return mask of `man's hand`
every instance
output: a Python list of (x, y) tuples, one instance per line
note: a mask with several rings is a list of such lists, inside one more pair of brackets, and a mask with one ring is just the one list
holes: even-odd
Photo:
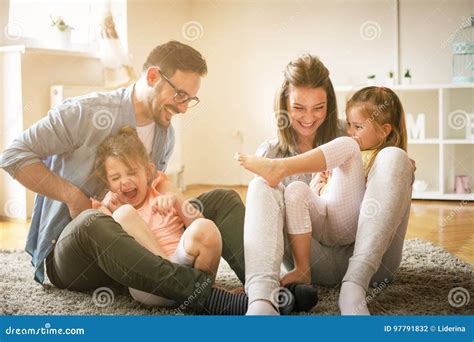
[(92, 202), (78, 187), (53, 173), (42, 162), (38, 162), (26, 166), (17, 171), (15, 175), (16, 179), (24, 186), (28, 189), (44, 196), (64, 203), (68, 206), (71, 218), (74, 218), (83, 211), (92, 207)]
[(73, 219), (79, 215), (82, 211), (92, 208), (92, 204), (90, 199), (89, 199), (81, 190), (77, 189), (71, 193), (68, 197), (68, 198), (67, 202), (65, 202), (69, 209), (69, 212), (72, 219)]
[(156, 198), (155, 202), (152, 207), (152, 212), (154, 213), (158, 213), (161, 215), (165, 215), (171, 212), (175, 207), (178, 198), (176, 194), (170, 192), (161, 194)]

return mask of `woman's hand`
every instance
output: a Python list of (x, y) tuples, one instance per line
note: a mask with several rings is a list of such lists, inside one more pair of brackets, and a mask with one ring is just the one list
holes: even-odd
[(169, 192), (161, 194), (156, 198), (155, 202), (152, 207), (152, 212), (154, 213), (158, 213), (161, 215), (166, 215), (172, 211), (175, 207), (175, 206), (178, 201), (178, 196), (174, 193)]

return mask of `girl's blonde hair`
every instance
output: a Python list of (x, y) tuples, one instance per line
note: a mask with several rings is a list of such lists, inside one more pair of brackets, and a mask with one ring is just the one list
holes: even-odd
[(351, 110), (357, 107), (367, 118), (364, 125), (372, 122), (377, 130), (381, 130), (384, 124), (391, 124), (391, 131), (380, 144), (374, 147), (375, 151), (372, 155), (367, 168), (371, 168), (378, 153), (382, 149), (389, 146), (397, 147), (407, 151), (407, 134), (404, 109), (398, 96), (390, 88), (371, 86), (359, 90), (350, 98), (346, 106), (346, 114)]
[(149, 163), (149, 158), (145, 147), (139, 138), (135, 129), (127, 126), (120, 129), (118, 133), (109, 137), (100, 144), (97, 150), (94, 165), (94, 172), (103, 182), (107, 184), (107, 175), (105, 167), (105, 162), (108, 157), (113, 157), (122, 161), (127, 167), (131, 168), (131, 161), (138, 162), (145, 166)]
[(337, 137), (338, 127), (338, 114), (336, 97), (332, 83), (330, 79), (328, 70), (318, 57), (308, 54), (304, 54), (288, 64), (284, 72), (284, 80), (276, 95), (275, 100), (274, 109), (276, 120), (278, 124), (279, 152), (285, 155), (292, 154), (296, 152), (294, 131), (290, 124), (289, 110), (287, 104), (289, 89), (290, 85), (294, 87), (315, 88), (321, 87), (325, 90), (327, 97), (327, 111), (325, 120), (318, 129), (313, 144), (313, 148), (326, 143)]

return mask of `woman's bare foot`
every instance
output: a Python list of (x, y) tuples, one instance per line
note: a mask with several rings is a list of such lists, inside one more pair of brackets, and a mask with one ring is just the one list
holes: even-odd
[(239, 163), (241, 165), (248, 170), (264, 178), (267, 183), (272, 187), (276, 187), (281, 181), (285, 177), (284, 170), (282, 163), (277, 159), (272, 159), (259, 157), (240, 153), (236, 153), (234, 157)]
[(310, 285), (311, 283), (311, 277), (309, 271), (305, 272), (301, 272), (300, 270), (296, 269), (294, 269), (286, 274), (280, 281), (280, 286), (283, 287), (287, 285), (292, 283), (299, 284), (303, 284)]

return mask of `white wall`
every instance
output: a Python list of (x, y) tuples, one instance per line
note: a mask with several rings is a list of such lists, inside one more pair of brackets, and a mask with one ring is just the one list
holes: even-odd
[[(23, 124), (21, 86), (21, 49), (5, 53), (0, 53), (0, 83), (2, 86), (2, 91), (0, 91), (0, 110), (2, 114), (0, 117), (0, 151), (3, 151), (10, 143), (23, 129)], [(0, 174), (0, 216), (4, 216), (19, 219), (26, 219), (27, 215), (26, 205), (27, 199), (27, 190), (17, 182), (13, 181), (3, 170)]]
[(423, 0), (403, 0), (400, 7), (401, 13), (401, 63), (403, 70), (410, 68), (415, 83), (427, 83), (450, 82), (452, 77), (452, 42), (455, 34), (459, 31), (461, 26), (470, 15), (474, 15), (474, 0), (455, 0), (445, 1)]
[(8, 22), (9, 2), (5, 0), (1, 0), (3, 1), (0, 1), (0, 27), (2, 30), (0, 36), (0, 45), (3, 45), (5, 41), (5, 35), (3, 30), (4, 30)]
[[(0, 52), (0, 108), (4, 109), (0, 115), (0, 153), (8, 146), (10, 142), (46, 114), (50, 108), (50, 86), (54, 84), (94, 86), (104, 84), (101, 61), (97, 58), (93, 58), (82, 55), (65, 54), (43, 49), (31, 49), (27, 48), (25, 53)], [(31, 191), (27, 191), (6, 173), (1, 170), (0, 175), (0, 216), (22, 219), (31, 215), (34, 195)], [(6, 36), (4, 30), (8, 21), (8, 1), (0, 0), (0, 45), (18, 45), (22, 40)]]
[[(367, 75), (374, 73), (382, 81), (388, 71), (396, 68), (396, 20), (395, 1), (336, 1), (239, 1), (235, 0), (217, 1), (138, 1), (130, 0), (128, 4), (129, 46), (137, 67), (141, 65), (149, 51), (156, 45), (173, 38), (186, 42), (200, 50), (208, 61), (209, 73), (203, 82), (200, 94), (201, 104), (179, 123), (177, 158), (186, 165), (185, 180), (187, 184), (233, 184), (246, 183), (251, 176), (240, 169), (231, 158), (236, 150), (253, 152), (260, 142), (275, 135), (272, 108), (274, 92), (278, 86), (283, 68), (290, 59), (305, 51), (318, 55), (330, 70), (335, 85), (363, 84)], [(474, 0), (456, 0), (447, 2), (402, 0), (400, 4), (401, 69), (410, 68), (414, 83), (445, 83), (451, 80), (451, 58), (449, 37), (461, 24), (464, 16), (474, 13)], [(202, 27), (201, 36), (192, 41), (181, 32), (184, 24), (196, 20)], [(243, 138), (242, 142), (238, 137), (240, 131)]]
[[(73, 85), (100, 86), (104, 84), (101, 64), (99, 59), (69, 55), (60, 55), (37, 49), (27, 49), (24, 54), (0, 52), (0, 107), (4, 109), (1, 121), (10, 120), (7, 122), (0, 122), (0, 151), (2, 151), (23, 131), (45, 116), (50, 108), (50, 86), (56, 84)], [(26, 191), (26, 196), (18, 193), (24, 189), (6, 173), (2, 171), (0, 177), (1, 190), (0, 195), (0, 216), (24, 219), (24, 212), (29, 218), (32, 209), (34, 194), (30, 191)], [(8, 214), (5, 204), (13, 201), (16, 215)]]
[[(391, 67), (389, 59), (383, 63), (376, 63), (388, 51), (393, 48), (392, 25), (380, 25), (386, 38), (369, 42), (361, 39), (359, 33), (360, 24), (375, 16), (382, 22), (393, 22), (393, 15), (381, 2), (371, 1), (364, 7), (364, 16), (353, 16), (360, 10), (357, 2), (345, 2), (343, 12), (340, 6), (328, 1), (303, 2), (299, 5), (292, 1), (271, 2), (267, 1), (251, 2), (230, 1), (215, 6), (209, 2), (194, 3), (192, 20), (201, 21), (204, 28), (203, 36), (196, 44), (208, 59), (210, 71), (201, 95), (210, 110), (203, 125), (211, 130), (212, 134), (201, 128), (193, 136), (185, 135), (184, 146), (197, 146), (191, 141), (199, 141), (207, 147), (205, 157), (212, 169), (199, 167), (203, 158), (202, 153), (184, 149), (183, 153), (187, 167), (197, 171), (185, 178), (192, 183), (206, 183), (225, 184), (246, 183), (252, 176), (243, 170), (231, 159), (235, 151), (253, 152), (264, 139), (275, 136), (275, 127), (273, 119), (273, 96), (280, 83), (282, 71), (287, 62), (302, 52), (310, 52), (319, 56), (332, 72), (332, 78), (335, 83), (344, 84), (361, 82), (374, 65), (378, 72)], [(244, 141), (240, 143), (230, 137), (237, 130), (242, 131)], [(360, 64), (361, 68), (353, 69), (352, 64)], [(219, 163), (209, 162), (215, 158)]]

